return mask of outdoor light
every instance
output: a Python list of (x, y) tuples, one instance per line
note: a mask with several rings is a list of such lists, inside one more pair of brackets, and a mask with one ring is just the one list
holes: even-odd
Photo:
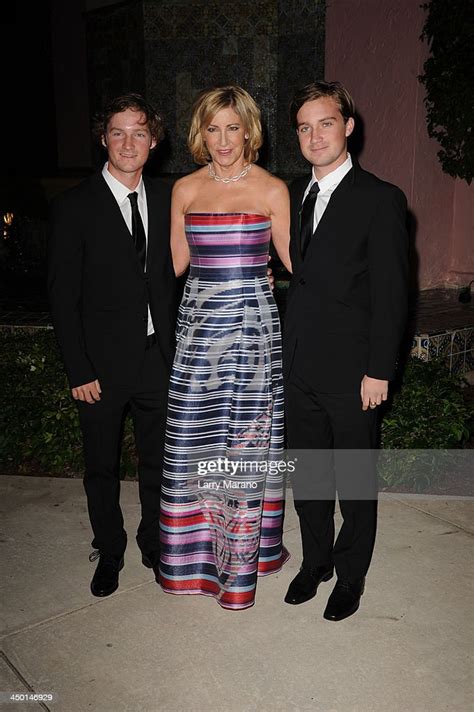
[(3, 237), (4, 239), (8, 239), (9, 233), (8, 235), (8, 230), (11, 226), (13, 221), (14, 215), (12, 212), (6, 212), (3, 216), (3, 221), (4, 225), (3, 232)]

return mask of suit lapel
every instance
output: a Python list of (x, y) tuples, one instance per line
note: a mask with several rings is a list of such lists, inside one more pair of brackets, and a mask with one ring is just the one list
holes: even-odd
[(303, 197), (305, 191), (308, 184), (311, 179), (311, 174), (295, 180), (292, 185), (290, 194), (291, 198), (291, 250), (294, 261), (296, 257), (297, 262), (294, 266), (295, 272), (301, 265), (302, 260), (300, 238), (300, 219)]
[(314, 246), (321, 242), (325, 235), (329, 232), (333, 217), (339, 210), (343, 210), (344, 200), (347, 192), (354, 182), (355, 170), (354, 164), (351, 170), (345, 175), (331, 195), (329, 202), (314, 232), (306, 253), (304, 263), (308, 262), (312, 252), (317, 248)]
[(148, 222), (147, 247), (147, 252), (146, 269), (148, 272), (155, 254), (158, 230), (159, 230), (158, 221), (158, 208), (156, 196), (154, 194), (150, 180), (143, 176), (145, 187), (147, 204)]
[(161, 250), (166, 250), (169, 246), (169, 213), (170, 209), (169, 198), (169, 194), (164, 190), (161, 182), (154, 182), (148, 177), (144, 177), (147, 198), (148, 222), (147, 272)]
[(119, 206), (114, 196), (108, 186), (101, 173), (99, 173), (95, 182), (95, 187), (98, 200), (98, 213), (104, 215), (107, 226), (107, 233), (113, 236), (113, 241), (119, 241), (129, 256), (130, 261), (136, 268), (139, 274), (143, 273), (133, 241), (129, 230)]

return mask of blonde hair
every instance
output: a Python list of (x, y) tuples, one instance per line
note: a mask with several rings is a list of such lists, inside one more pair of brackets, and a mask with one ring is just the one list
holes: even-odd
[(188, 147), (196, 163), (203, 165), (210, 161), (210, 155), (207, 149), (203, 135), (203, 131), (207, 128), (219, 110), (230, 107), (238, 114), (243, 123), (245, 132), (248, 136), (244, 148), (244, 159), (248, 162), (255, 162), (258, 157), (258, 150), (263, 142), (261, 120), (261, 112), (253, 98), (241, 87), (233, 85), (213, 88), (202, 91), (196, 99), (193, 106), (191, 124), (188, 136)]

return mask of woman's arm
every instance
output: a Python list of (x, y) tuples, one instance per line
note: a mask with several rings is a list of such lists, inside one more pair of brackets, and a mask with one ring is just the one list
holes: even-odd
[(270, 211), (272, 222), (272, 239), (277, 252), (280, 259), (288, 271), (292, 272), (291, 262), (289, 253), (290, 231), (290, 204), (288, 188), (284, 182), (279, 179), (274, 179), (270, 194)]
[(184, 218), (186, 201), (185, 203), (186, 188), (182, 184), (182, 178), (175, 183), (172, 191), (171, 208), (171, 248), (173, 264), (176, 277), (178, 277), (186, 271), (190, 261), (190, 256), (188, 244), (186, 239)]

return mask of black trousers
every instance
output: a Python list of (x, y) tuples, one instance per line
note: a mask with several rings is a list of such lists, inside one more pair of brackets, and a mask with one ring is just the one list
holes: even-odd
[[(294, 476), (295, 507), (300, 520), (303, 554), (303, 565), (309, 567), (325, 566), (334, 563), (338, 577), (350, 581), (365, 576), (369, 567), (375, 542), (377, 511), (377, 483), (374, 453), (377, 431), (377, 410), (362, 411), (360, 393), (334, 394), (316, 392), (298, 376), (292, 374), (285, 388), (288, 449), (310, 451), (304, 454), (311, 467), (296, 469)], [(343, 523), (335, 543), (334, 517), (336, 493), (337, 491)], [(306, 495), (309, 490), (317, 493), (316, 498)], [(298, 477), (306, 480), (303, 486)], [(308, 476), (312, 480), (308, 489)]]
[(92, 546), (102, 552), (120, 558), (126, 549), (127, 539), (119, 498), (120, 494), (119, 459), (125, 409), (130, 406), (133, 421), (138, 460), (139, 495), (141, 506), (141, 518), (136, 537), (138, 545), (144, 553), (151, 554), (159, 550), (159, 518), (169, 375), (169, 371), (161, 354), (159, 347), (156, 343), (145, 352), (143, 367), (134, 384), (129, 386), (102, 383), (101, 400), (93, 404), (78, 402), (80, 422), (82, 431), (85, 461), (84, 485), (87, 497), (89, 515), (94, 536)]

